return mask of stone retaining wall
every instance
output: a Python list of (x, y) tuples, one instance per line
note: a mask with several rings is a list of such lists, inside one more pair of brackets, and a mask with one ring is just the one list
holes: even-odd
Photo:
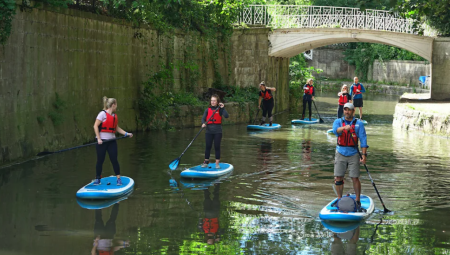
[[(19, 5), (13, 20), (12, 33), (5, 46), (0, 48), (0, 118), (2, 122), (0, 129), (0, 165), (34, 156), (38, 152), (46, 150), (52, 151), (77, 145), (92, 140), (94, 136), (93, 126), (96, 116), (102, 108), (102, 96), (118, 98), (118, 114), (121, 128), (128, 131), (139, 130), (137, 102), (143, 83), (149, 75), (160, 71), (161, 65), (173, 65), (173, 82), (167, 90), (192, 92), (199, 96), (216, 82), (228, 85), (244, 87), (257, 86), (262, 79), (269, 86), (277, 87), (275, 113), (288, 109), (288, 74), (289, 58), (268, 57), (269, 44), (268, 35), (271, 29), (259, 27), (236, 30), (228, 42), (223, 42), (219, 39), (207, 39), (194, 32), (187, 34), (178, 30), (170, 34), (162, 34), (150, 28), (144, 29), (135, 29), (129, 24), (123, 21), (87, 12), (83, 12), (71, 9), (51, 10), (43, 7), (21, 12)], [(186, 63), (198, 66), (193, 70), (185, 67)], [(184, 126), (192, 126), (193, 122), (186, 120)], [(198, 114), (185, 118), (198, 118)], [(243, 117), (235, 120), (237, 122), (247, 118)]]
[[(387, 85), (367, 83), (362, 83), (366, 90), (366, 93), (373, 93), (391, 95), (402, 95), (405, 93), (430, 93), (430, 90), (421, 89), (412, 87), (399, 86)], [(351, 86), (352, 82), (344, 82), (322, 81), (317, 81), (316, 84), (317, 88), (326, 91), (334, 90), (333, 91), (339, 92), (343, 84)]]
[[(393, 126), (406, 130), (414, 130), (421, 131), (426, 133), (450, 137), (450, 113), (428, 111), (424, 109), (417, 109), (414, 104), (400, 103), (396, 105), (394, 117)], [(426, 108), (426, 105), (422, 104), (424, 108)]]

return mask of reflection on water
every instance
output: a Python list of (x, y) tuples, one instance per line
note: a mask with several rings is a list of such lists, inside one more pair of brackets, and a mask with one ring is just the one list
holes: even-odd
[[(393, 213), (385, 215), (367, 175), (362, 173), (362, 191), (373, 198), (377, 209), (370, 219), (345, 235), (327, 228), (318, 219), (318, 213), (333, 197), (333, 163), (336, 137), (326, 134), (336, 116), (337, 98), (333, 93), (318, 95), (316, 103), (325, 124), (291, 126), (290, 120), (299, 117), (297, 113), (275, 115), (276, 121), (282, 125), (281, 130), (266, 132), (247, 132), (246, 125), (224, 126), (222, 149), (222, 161), (235, 165), (235, 171), (227, 178), (216, 181), (196, 181), (180, 179), (180, 170), (167, 173), (169, 162), (180, 154), (197, 132), (197, 128), (172, 131), (157, 131), (136, 134), (136, 139), (120, 140), (119, 145), (119, 159), (124, 175), (132, 177), (136, 183), (135, 190), (129, 198), (117, 204), (98, 211), (81, 208), (75, 197), (76, 191), (94, 176), (96, 159), (94, 146), (59, 154), (0, 170), (0, 221), (2, 228), (0, 232), (0, 254), (86, 254), (93, 248), (93, 226), (100, 226), (100, 215), (104, 224), (102, 233), (96, 228), (94, 239), (107, 240), (110, 249), (121, 248), (116, 253), (129, 254), (236, 254), (241, 253), (264, 254), (331, 254), (343, 252), (361, 254), (450, 254), (450, 222), (448, 218), (450, 186), (450, 154), (449, 139), (392, 129), (392, 117), (397, 98), (388, 96), (366, 96), (364, 115), (369, 124), (366, 128), (370, 147), (367, 165), (386, 205)], [(183, 157), (180, 169), (200, 164), (204, 150), (204, 139), (198, 138)], [(105, 164), (104, 173), (113, 173), (112, 166)], [(115, 231), (109, 231), (113, 222)]]

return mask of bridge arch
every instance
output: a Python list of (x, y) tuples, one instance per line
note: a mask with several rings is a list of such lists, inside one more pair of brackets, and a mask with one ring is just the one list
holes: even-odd
[(414, 53), (432, 62), (432, 51), (434, 38), (410, 34), (395, 32), (371, 30), (359, 29), (327, 28), (290, 28), (286, 29), (276, 29), (269, 35), (269, 39), (271, 46), (269, 53), (270, 56), (279, 57), (292, 57), (305, 51), (324, 46), (337, 43), (356, 42), (381, 43), (404, 49)]

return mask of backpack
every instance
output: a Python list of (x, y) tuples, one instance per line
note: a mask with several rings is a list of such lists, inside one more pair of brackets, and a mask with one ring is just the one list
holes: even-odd
[(345, 196), (343, 197), (337, 201), (336, 206), (337, 207), (339, 212), (355, 212), (357, 211), (357, 207), (356, 202), (353, 198), (348, 196)]

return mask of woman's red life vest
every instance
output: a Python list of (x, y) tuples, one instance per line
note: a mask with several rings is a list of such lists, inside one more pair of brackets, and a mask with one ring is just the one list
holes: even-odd
[(349, 94), (341, 94), (341, 96), (339, 98), (339, 105), (346, 105), (344, 104), (348, 102), (348, 97), (347, 95)]
[[(337, 145), (343, 147), (357, 147), (358, 143), (358, 138), (355, 132), (355, 124), (357, 120), (356, 118), (351, 124), (351, 128), (349, 131), (345, 130), (342, 133), (338, 138), (337, 141)], [(343, 119), (342, 121), (342, 127), (345, 127), (346, 125), (345, 121)], [(356, 141), (356, 145), (355, 143)]]
[[(354, 84), (353, 87), (353, 95), (361, 94), (361, 85), (359, 82), (358, 84)], [(357, 90), (360, 90), (360, 92), (357, 92)]]
[[(221, 124), (222, 118), (219, 113), (219, 108), (217, 111), (213, 110), (210, 106), (210, 108), (208, 108), (208, 112), (206, 120), (210, 120), (206, 123), (209, 124)], [(215, 111), (215, 113), (213, 117), (211, 118), (212, 114), (213, 116), (214, 111)]]
[(217, 233), (217, 232), (219, 228), (219, 223), (218, 218), (204, 218), (203, 221), (203, 225), (202, 227), (205, 233)]
[(307, 95), (312, 95), (314, 90), (314, 86), (309, 84), (304, 85), (308, 88), (304, 89), (304, 94)]
[(117, 114), (111, 115), (107, 112), (104, 110), (103, 110), (106, 114), (106, 120), (99, 125), (99, 132), (103, 132), (116, 133), (116, 128), (118, 124), (118, 118)]
[(264, 96), (262, 96), (264, 100), (268, 100), (272, 99), (272, 95), (270, 90), (267, 89), (264, 91), (261, 90), (261, 94)]

